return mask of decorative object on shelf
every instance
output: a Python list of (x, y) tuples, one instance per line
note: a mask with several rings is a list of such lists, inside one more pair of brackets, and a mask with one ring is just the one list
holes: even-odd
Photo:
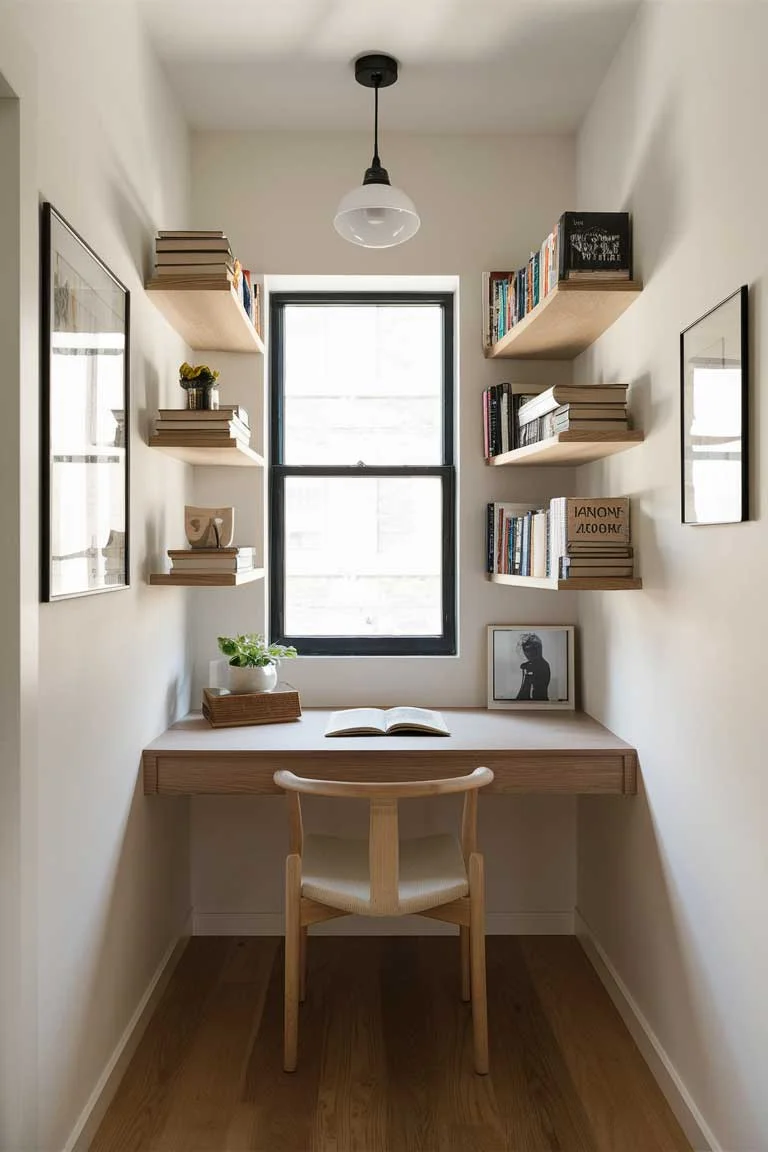
[(217, 370), (213, 370), (206, 365), (193, 366), (185, 362), (180, 367), (180, 385), (186, 392), (188, 410), (217, 410), (219, 406), (219, 395), (216, 383), (220, 374)]
[(234, 507), (207, 508), (203, 507), (185, 506), (185, 534), (192, 549), (223, 549), (231, 547), (234, 534)]
[(355, 78), (361, 85), (374, 89), (374, 152), (371, 166), (365, 171), (362, 186), (346, 194), (339, 203), (334, 220), (334, 227), (344, 239), (364, 247), (379, 248), (395, 246), (409, 240), (419, 229), (420, 219), (413, 202), (402, 190), (391, 185), (387, 170), (382, 167), (378, 152), (378, 107), (379, 89), (392, 85), (398, 80), (398, 62), (389, 55), (363, 55), (355, 61)]
[(232, 693), (255, 692), (271, 692), (277, 684), (277, 669), (281, 660), (294, 658), (298, 655), (295, 647), (276, 644), (268, 645), (263, 635), (252, 633), (229, 637), (218, 636), (218, 645), (220, 650), (229, 660), (229, 688)]
[(42, 530), (41, 599), (49, 601), (125, 587), (129, 582), (129, 412), (130, 295), (126, 288), (50, 203), (43, 203), (41, 218), (41, 389), (42, 473), (41, 526)]
[(489, 625), (488, 630), (488, 709), (575, 709), (575, 671), (574, 644), (575, 630), (573, 626), (527, 625)]
[(749, 364), (748, 359), (748, 286), (744, 285), (683, 331), (680, 340), (681, 375), (681, 510), (683, 523), (692, 525), (737, 523), (749, 519), (748, 425)]

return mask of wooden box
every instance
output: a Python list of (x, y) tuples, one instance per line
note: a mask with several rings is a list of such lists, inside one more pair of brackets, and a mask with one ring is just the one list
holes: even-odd
[(234, 694), (222, 689), (203, 689), (202, 713), (212, 727), (217, 728), (293, 721), (301, 718), (301, 709), (298, 691), (288, 684), (280, 684), (273, 692)]

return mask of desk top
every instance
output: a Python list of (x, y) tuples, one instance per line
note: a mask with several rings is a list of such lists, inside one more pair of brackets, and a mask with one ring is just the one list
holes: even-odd
[(451, 736), (403, 735), (326, 738), (323, 734), (331, 709), (307, 709), (299, 721), (213, 730), (199, 713), (190, 713), (151, 743), (143, 752), (144, 792), (180, 795), (249, 793), (254, 794), (278, 793), (271, 776), (277, 768), (289, 768), (304, 775), (342, 779), (414, 779), (461, 774), (483, 764), (493, 769), (497, 776), (489, 791), (537, 793), (635, 793), (637, 752), (588, 715), (578, 712), (525, 712), (442, 708)]

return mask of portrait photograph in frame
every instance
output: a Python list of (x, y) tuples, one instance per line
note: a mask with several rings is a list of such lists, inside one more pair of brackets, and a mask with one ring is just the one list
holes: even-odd
[(681, 414), (681, 519), (684, 524), (695, 525), (739, 523), (749, 518), (748, 422), (749, 368), (748, 325), (748, 287), (744, 285), (683, 331), (680, 338)]
[(129, 389), (130, 293), (82, 238), (48, 202), (41, 205), (41, 600), (51, 601), (124, 588), (129, 585), (129, 474), (130, 452)]
[(540, 625), (488, 625), (488, 709), (575, 709), (575, 626)]

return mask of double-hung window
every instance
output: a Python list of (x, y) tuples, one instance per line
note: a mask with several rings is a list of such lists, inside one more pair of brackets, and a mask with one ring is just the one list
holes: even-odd
[(440, 293), (294, 293), (273, 293), (270, 306), (270, 634), (273, 641), (294, 644), (302, 655), (438, 655), (456, 652), (456, 610), (453, 295)]

